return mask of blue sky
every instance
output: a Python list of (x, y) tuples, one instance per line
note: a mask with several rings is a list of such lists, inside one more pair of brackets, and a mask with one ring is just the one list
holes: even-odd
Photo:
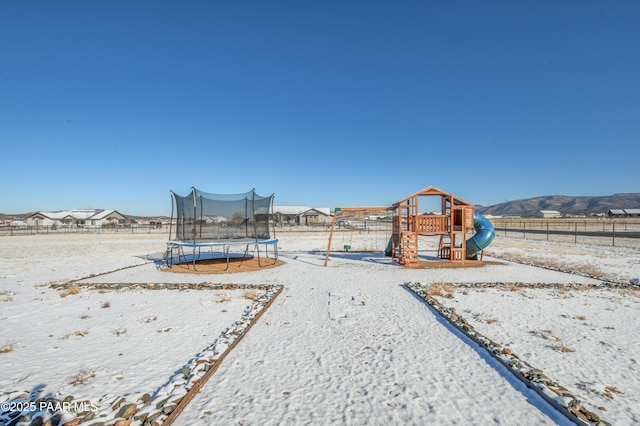
[(2, 149), (0, 213), (111, 207), (125, 214), (142, 215), (170, 214), (170, 189), (185, 194), (191, 186), (213, 193), (236, 193), (254, 188), (261, 194), (275, 193), (276, 204), (324, 207), (388, 205), (432, 184), (476, 204), (486, 205), (543, 195), (607, 195), (618, 192), (638, 192), (640, 142), (640, 2), (634, 1), (312, 1), (7, 1), (0, 2), (0, 145)]

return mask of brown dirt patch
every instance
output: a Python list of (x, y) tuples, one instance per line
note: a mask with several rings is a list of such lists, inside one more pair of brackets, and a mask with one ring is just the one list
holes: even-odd
[(432, 269), (455, 268), (469, 268), (482, 267), (486, 265), (504, 265), (504, 262), (490, 261), (466, 260), (465, 259), (464, 263), (460, 262), (442, 261), (420, 261), (417, 266), (410, 267), (413, 269)]
[(258, 259), (254, 257), (245, 259), (239, 258), (230, 258), (228, 269), (226, 259), (209, 259), (196, 261), (194, 271), (194, 266), (192, 262), (188, 262), (172, 265), (171, 267), (162, 269), (165, 272), (187, 273), (198, 274), (224, 274), (242, 272), (251, 272), (278, 267), (284, 263), (279, 260), (267, 259), (260, 259), (261, 267), (258, 263)]

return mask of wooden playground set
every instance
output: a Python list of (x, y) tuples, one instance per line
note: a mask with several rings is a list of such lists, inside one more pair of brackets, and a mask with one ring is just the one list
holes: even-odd
[[(419, 236), (440, 236), (438, 248), (438, 258), (464, 264), (465, 260), (476, 260), (486, 246), (490, 244), (495, 235), (494, 227), (488, 220), (475, 212), (473, 204), (433, 186), (430, 186), (395, 203), (389, 207), (344, 207), (336, 209), (333, 217), (324, 266), (328, 261), (336, 220), (360, 212), (387, 212), (392, 214), (392, 234), (385, 253), (398, 263), (407, 267), (417, 267), (419, 263), (418, 249), (419, 245)], [(419, 197), (439, 197), (441, 202), (441, 213), (419, 213)], [(467, 240), (467, 234), (476, 233)]]

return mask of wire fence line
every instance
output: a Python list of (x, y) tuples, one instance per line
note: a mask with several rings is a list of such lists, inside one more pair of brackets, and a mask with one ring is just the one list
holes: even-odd
[[(498, 218), (492, 219), (496, 232), (496, 238), (503, 237), (581, 244), (622, 247), (640, 249), (640, 218), (610, 219), (505, 219)], [(13, 227), (7, 226), (0, 228), (0, 236), (54, 234), (144, 234), (169, 235), (170, 224), (152, 225), (90, 227), (29, 226)], [(337, 235), (355, 238), (373, 235), (381, 241), (389, 238), (392, 232), (391, 222), (366, 220), (337, 223), (335, 229)], [(330, 229), (330, 224), (315, 224), (311, 225), (275, 225), (276, 236), (280, 233), (284, 234), (297, 232), (328, 233)]]
[(168, 225), (159, 226), (157, 225), (140, 225), (136, 226), (109, 226), (97, 227), (75, 226), (20, 226), (16, 227), (6, 226), (0, 228), (0, 236), (24, 235), (57, 234), (113, 234), (117, 233), (140, 234), (161, 234), (165, 233), (168, 235), (169, 229)]
[[(141, 234), (168, 234), (170, 230), (175, 231), (175, 225), (163, 224), (162, 226), (158, 225), (112, 226), (95, 227), (93, 226), (8, 226), (0, 227), (0, 234), (5, 236), (16, 235), (57, 234), (111, 234), (118, 233)], [(348, 224), (338, 224), (334, 229), (343, 231), (365, 233), (384, 230), (391, 230), (391, 223), (386, 223), (378, 224), (373, 221)], [(331, 224), (327, 224), (297, 225), (276, 225), (274, 228), (276, 233), (308, 232), (329, 232)]]
[(623, 247), (627, 248), (640, 249), (640, 219), (636, 218), (614, 219), (568, 219), (493, 219), (497, 237), (501, 236), (534, 240), (541, 240), (582, 244)]

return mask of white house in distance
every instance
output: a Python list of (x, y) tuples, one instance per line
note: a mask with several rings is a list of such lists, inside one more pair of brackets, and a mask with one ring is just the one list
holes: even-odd
[(106, 226), (116, 227), (125, 225), (127, 222), (127, 218), (115, 210), (89, 209), (75, 209), (75, 210), (48, 212), (39, 212), (29, 215), (26, 219), (27, 226), (42, 227), (83, 227), (100, 228)]
[(540, 210), (536, 215), (536, 217), (543, 218), (561, 218), (562, 214), (558, 211), (552, 210)]
[(276, 224), (281, 225), (319, 225), (330, 224), (333, 218), (331, 214), (330, 208), (313, 208), (306, 206), (283, 206), (277, 205), (273, 207), (273, 219)]
[(629, 208), (631, 209), (610, 209), (607, 214), (610, 218), (623, 218), (640, 217), (640, 209), (635, 209)]

